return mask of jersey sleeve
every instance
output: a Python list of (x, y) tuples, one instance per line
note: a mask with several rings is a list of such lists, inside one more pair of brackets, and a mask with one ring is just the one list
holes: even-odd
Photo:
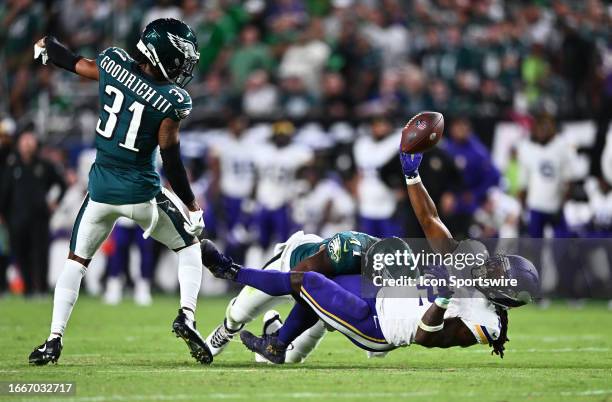
[(96, 64), (99, 70), (100, 68), (101, 70), (101, 65), (102, 61), (105, 57), (109, 57), (109, 52), (110, 52), (112, 48), (107, 48), (98, 54), (96, 58)]
[(192, 109), (192, 100), (189, 94), (183, 88), (175, 87), (169, 90), (169, 95), (171, 99), (173, 106), (166, 116), (177, 122), (182, 120), (188, 117)]
[(460, 318), (464, 323), (470, 330), (473, 334), (478, 343), (483, 344), (489, 344), (493, 341), (499, 339), (500, 329), (499, 325), (495, 325), (492, 323), (478, 323), (464, 318)]
[(360, 240), (346, 232), (341, 232), (333, 236), (328, 242), (325, 249), (327, 254), (330, 259), (333, 268), (336, 275), (351, 274), (359, 273), (361, 266), (362, 245)]

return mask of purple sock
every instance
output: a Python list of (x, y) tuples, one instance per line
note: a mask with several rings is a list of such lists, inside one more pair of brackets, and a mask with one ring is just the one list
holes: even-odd
[(243, 268), (239, 270), (236, 278), (236, 282), (253, 287), (273, 296), (287, 295), (292, 293), (290, 278), (290, 274), (272, 270), (260, 270)]
[(278, 339), (286, 345), (288, 345), (304, 332), (315, 324), (318, 319), (317, 315), (309, 308), (304, 306), (300, 303), (296, 303), (287, 317), (279, 331)]

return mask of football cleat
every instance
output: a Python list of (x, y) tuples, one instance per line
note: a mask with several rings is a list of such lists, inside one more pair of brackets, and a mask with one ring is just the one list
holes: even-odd
[(189, 320), (181, 309), (179, 309), (178, 314), (172, 325), (172, 332), (178, 337), (182, 338), (185, 342), (190, 350), (191, 355), (199, 362), (202, 364), (211, 364), (213, 360), (213, 356), (208, 346), (196, 328), (196, 322)]
[(241, 341), (248, 349), (260, 355), (272, 363), (277, 364), (283, 364), (285, 361), (285, 356), (287, 348), (287, 345), (280, 341), (276, 335), (263, 335), (262, 337), (258, 337), (248, 331), (242, 331), (240, 334)]
[(222, 352), (227, 346), (234, 336), (242, 330), (244, 326), (244, 324), (241, 325), (239, 329), (233, 330), (227, 328), (225, 319), (224, 322), (220, 325), (207, 337), (206, 342), (210, 349), (213, 356), (216, 356)]
[(216, 278), (232, 280), (234, 281), (241, 267), (233, 262), (231, 258), (227, 257), (218, 250), (212, 241), (205, 239), (201, 241), (201, 250), (202, 262)]
[(262, 335), (271, 335), (276, 333), (282, 327), (283, 323), (281, 318), (280, 313), (275, 310), (269, 310), (264, 314), (263, 319), (263, 324)]
[(151, 306), (153, 302), (152, 295), (151, 297), (150, 281), (141, 279), (136, 281), (135, 280), (134, 289), (134, 301), (136, 305), (141, 306)]
[(103, 303), (110, 305), (117, 305), (121, 303), (123, 295), (123, 282), (120, 278), (116, 277), (108, 277), (106, 285), (106, 290), (103, 297)]
[[(283, 323), (279, 313), (274, 310), (270, 310), (265, 313), (263, 317), (263, 321), (262, 336), (267, 335), (277, 335), (277, 333), (282, 326)], [(266, 359), (259, 354), (255, 354), (255, 361), (258, 363), (271, 363)], [(293, 346), (290, 343), (288, 350)]]
[(49, 363), (57, 363), (62, 351), (63, 345), (61, 337), (57, 337), (45, 342), (41, 345), (32, 351), (29, 357), (29, 363), (33, 365), (45, 365)]

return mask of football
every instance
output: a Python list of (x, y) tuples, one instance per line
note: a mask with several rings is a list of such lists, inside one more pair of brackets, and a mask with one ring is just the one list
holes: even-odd
[(429, 111), (425, 111), (419, 113), (410, 119), (402, 130), (401, 145), (402, 152), (413, 153), (426, 152), (435, 146), (441, 138), (444, 130), (444, 118), (442, 114), (438, 112)]

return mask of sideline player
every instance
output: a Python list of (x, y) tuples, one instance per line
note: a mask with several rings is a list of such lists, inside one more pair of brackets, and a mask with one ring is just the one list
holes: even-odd
[[(518, 285), (513, 288), (485, 288), (473, 289), (473, 297), (453, 298), (453, 290), (441, 287), (434, 301), (427, 297), (409, 298), (385, 297), (385, 289), (379, 291), (376, 297), (361, 297), (361, 275), (343, 275), (330, 279), (317, 272), (284, 272), (248, 269), (237, 265), (218, 252), (210, 241), (202, 241), (202, 259), (215, 275), (247, 285), (276, 296), (292, 295), (297, 301), (279, 332), (258, 337), (247, 331), (241, 332), (241, 340), (248, 348), (274, 363), (285, 363), (288, 345), (320, 320), (343, 334), (357, 346), (368, 351), (384, 352), (413, 343), (428, 347), (470, 346), (479, 343), (489, 344), (493, 348), (493, 352), (503, 358), (508, 327), (507, 309), (525, 305), (538, 292), (539, 278), (534, 266), (525, 258), (514, 255), (500, 255), (488, 258), (482, 266), (471, 269), (472, 277), (491, 279), (502, 277), (516, 279)], [(456, 241), (439, 218), (434, 204), (420, 180), (417, 170), (423, 155), (401, 153), (400, 156), (412, 206), (430, 244), (434, 250), (443, 253), (456, 253), (465, 243)], [(447, 268), (437, 267), (429, 272), (436, 278), (448, 278)]]
[[(202, 212), (192, 192), (180, 157), (179, 134), (180, 121), (188, 115), (192, 107), (190, 95), (182, 88), (191, 80), (193, 69), (199, 59), (197, 39), (190, 27), (175, 19), (158, 19), (146, 26), (137, 45), (138, 51), (134, 59), (124, 50), (116, 47), (107, 48), (94, 60), (76, 55), (52, 36), (41, 39), (35, 46), (35, 58), (41, 57), (44, 65), (49, 60), (55, 65), (86, 78), (98, 81), (101, 108), (96, 130), (96, 159), (90, 171), (88, 190), (73, 227), (68, 258), (56, 284), (51, 329), (48, 339), (29, 355), (30, 364), (42, 365), (59, 360), (62, 349), (62, 337), (73, 307), (77, 299), (82, 278), (92, 257), (109, 234), (118, 218), (125, 217), (132, 219), (145, 230), (144, 237), (151, 236), (178, 254), (178, 278), (180, 286), (180, 310), (172, 326), (174, 333), (186, 342), (193, 357), (202, 364), (212, 363), (212, 353), (195, 327), (195, 310), (202, 277), (202, 267), (197, 237), (203, 230)], [(159, 145), (164, 169), (175, 195), (160, 186), (160, 178), (155, 169), (155, 153)], [(183, 213), (181, 202), (189, 209), (188, 216)]]

